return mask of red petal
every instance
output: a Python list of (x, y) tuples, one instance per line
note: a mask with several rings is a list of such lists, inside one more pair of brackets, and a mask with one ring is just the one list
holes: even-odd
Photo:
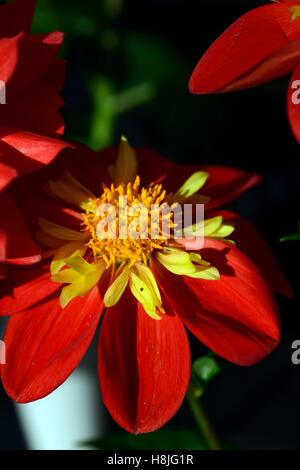
[(25, 267), (17, 266), (19, 267), (7, 266), (7, 280), (0, 282), (0, 315), (4, 316), (13, 314), (24, 311), (47, 297), (61, 286), (59, 285), (61, 284), (51, 281), (50, 269), (49, 265), (44, 266), (36, 265), (37, 266)]
[(25, 109), (17, 105), (7, 104), (0, 109), (0, 126), (5, 126), (22, 129), (22, 131), (26, 131), (54, 138), (59, 137), (64, 133), (64, 120), (58, 112), (48, 111), (46, 108), (42, 110), (30, 109)]
[(279, 264), (267, 243), (264, 240), (254, 225), (245, 218), (233, 212), (226, 210), (221, 210), (216, 215), (221, 215), (226, 223), (226, 221), (232, 222), (235, 226), (235, 230), (229, 238), (237, 242), (237, 247), (241, 250), (259, 267), (274, 290), (290, 298), (294, 296), (293, 291), (290, 286), (281, 269)]
[(295, 5), (295, 1), (282, 4), (270, 4), (251, 10), (236, 21), (215, 41), (200, 60), (191, 77), (189, 84), (189, 88), (192, 93), (205, 93), (231, 91), (241, 89), (259, 84), (281, 76), (291, 71), (299, 61), (300, 56), (299, 47), (299, 41), (294, 41), (300, 38), (300, 21), (291, 21), (292, 15), (289, 11), (290, 7)]
[(299, 88), (300, 86), (300, 62), (293, 74), (289, 84), (288, 90), (287, 103), (287, 109), (289, 121), (292, 130), (298, 142), (300, 143), (300, 98)]
[(174, 310), (182, 319), (187, 327), (207, 346), (221, 356), (230, 361), (242, 365), (251, 365), (261, 360), (277, 346), (280, 338), (280, 320), (277, 303), (271, 290), (265, 281), (259, 269), (238, 249), (219, 241), (206, 239), (205, 248), (199, 251), (203, 258), (219, 269), (221, 276), (220, 281), (209, 281), (173, 275), (156, 262), (152, 264), (163, 294), (167, 297)]
[(0, 10), (0, 34), (2, 37), (7, 36), (12, 36), (16, 34), (21, 31), (29, 33), (30, 32), (33, 16), (36, 5), (36, 0), (18, 0), (5, 5), (1, 5)]
[(22, 38), (19, 44), (19, 56), (16, 68), (12, 77), (7, 85), (7, 89), (8, 103), (10, 98), (11, 97), (22, 92), (33, 84), (42, 77), (52, 63), (54, 62), (62, 44), (64, 38), (64, 34), (60, 32), (54, 32), (46, 35), (27, 35)]
[(57, 296), (39, 305), (24, 313), (16, 315), (10, 318), (4, 337), (6, 348), (6, 364), (1, 367), (1, 373), (2, 383), (9, 396), (19, 403), (25, 403), (39, 399), (49, 394), (63, 383), (76, 367), (86, 351), (92, 339), (98, 323), (102, 309), (102, 304), (98, 289), (96, 286), (85, 298), (75, 298), (65, 309), (61, 309)]
[(150, 149), (137, 147), (136, 149), (138, 162), (138, 173), (140, 176), (142, 185), (148, 185), (152, 182), (159, 183), (163, 181), (167, 177), (178, 167), (176, 164), (167, 158), (155, 152)]
[[(167, 158), (150, 149), (143, 147), (135, 147), (137, 159), (137, 172), (141, 178), (141, 184), (145, 186), (149, 185), (152, 182), (158, 183), (164, 180), (171, 172), (177, 168), (176, 164)], [(99, 151), (98, 154), (105, 163), (106, 166), (114, 165), (117, 159), (119, 147), (118, 146), (114, 146)]]
[(53, 169), (53, 174), (51, 175), (51, 179), (56, 179), (66, 170), (88, 189), (98, 195), (100, 190), (101, 193), (101, 187), (102, 181), (109, 185), (112, 181), (108, 171), (107, 154), (111, 155), (110, 149), (106, 149), (96, 152), (83, 144), (76, 142), (72, 142), (74, 149), (65, 151), (56, 162), (57, 163)]
[[(68, 208), (66, 208), (62, 205), (49, 199), (36, 199), (29, 197), (23, 206), (26, 219), (31, 230), (35, 230), (36, 231), (40, 229), (39, 220), (40, 217), (44, 218), (51, 221), (55, 223), (74, 230), (80, 231), (83, 218), (81, 214), (78, 212)], [(35, 207), (33, 212), (32, 207)]]
[(10, 129), (2, 127), (0, 138), (0, 190), (9, 184), (12, 180), (18, 176), (35, 171), (50, 163), (59, 153), (63, 149), (70, 146), (67, 142), (46, 137), (24, 131), (20, 131), (15, 129)]
[(0, 54), (1, 58), (0, 67), (0, 80), (7, 84), (11, 76), (12, 76), (17, 65), (18, 57), (18, 44), (23, 34), (18, 34), (17, 36), (10, 38), (4, 38), (0, 39)]
[(63, 100), (58, 93), (49, 86), (48, 86), (41, 81), (35, 84), (30, 88), (26, 89), (24, 93), (20, 94), (15, 97), (12, 97), (6, 107), (11, 106), (18, 106), (27, 110), (37, 110), (41, 111), (54, 112), (61, 108), (64, 104)]
[(142, 307), (127, 289), (117, 305), (106, 312), (101, 329), (99, 348), (99, 374), (102, 394), (105, 405), (117, 423), (128, 431), (136, 434), (150, 432), (162, 426), (173, 416), (180, 406), (187, 390), (190, 374), (190, 357), (189, 346), (185, 330), (180, 320), (175, 316), (163, 315), (160, 321), (151, 319), (145, 312)]
[(38, 245), (34, 243), (29, 234), (23, 215), (13, 201), (3, 191), (0, 195), (0, 227), (5, 232), (7, 239), (6, 261), (15, 264), (33, 264), (39, 262), (41, 259), (41, 251)]
[(205, 171), (210, 175), (207, 181), (201, 190), (200, 193), (211, 198), (211, 201), (205, 205), (205, 209), (208, 210), (219, 207), (232, 201), (238, 197), (249, 188), (261, 182), (261, 178), (259, 175), (253, 174), (237, 169), (228, 167), (205, 165), (187, 165), (183, 166), (178, 166), (176, 170), (164, 181), (164, 187), (169, 191), (176, 192), (188, 177), (196, 171)]
[(4, 279), (6, 276), (6, 271), (5, 267), (6, 255), (7, 239), (6, 234), (3, 229), (2, 230), (0, 226), (0, 279)]
[(58, 93), (60, 93), (61, 90), (63, 86), (65, 80), (65, 76), (66, 60), (62, 58), (59, 58), (54, 61), (49, 67), (41, 79), (45, 84)]

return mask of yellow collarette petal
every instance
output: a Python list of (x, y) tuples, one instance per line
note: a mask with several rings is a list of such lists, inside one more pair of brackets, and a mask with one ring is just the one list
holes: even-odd
[(60, 247), (66, 242), (53, 236), (47, 233), (42, 230), (38, 230), (36, 233), (35, 238), (38, 243), (44, 247), (56, 249)]
[[(184, 229), (184, 236), (187, 237), (201, 236), (218, 239), (222, 240), (226, 238), (227, 236), (231, 235), (235, 228), (233, 225), (227, 224), (223, 224), (223, 216), (216, 216), (211, 218), (207, 219)], [(228, 240), (224, 240), (230, 243), (233, 241)]]
[(43, 218), (39, 218), (39, 224), (42, 229), (42, 230), (56, 238), (63, 240), (75, 241), (76, 240), (83, 240), (87, 239), (87, 235), (81, 232), (70, 229), (57, 224), (53, 222), (47, 220)]
[(117, 304), (123, 293), (127, 285), (129, 278), (130, 270), (128, 265), (122, 265), (117, 272), (116, 276), (117, 276), (106, 292), (104, 298), (104, 303), (106, 307), (111, 307)]
[(185, 275), (190, 277), (211, 280), (218, 280), (220, 276), (217, 268), (213, 267), (207, 262), (202, 260), (200, 254), (196, 253), (189, 253), (184, 251), (178, 250), (165, 250), (162, 252), (158, 252), (156, 255), (159, 262), (168, 270), (174, 274), (179, 275)]
[(209, 175), (207, 172), (198, 171), (191, 175), (179, 189), (172, 197), (170, 202), (176, 202), (180, 203), (185, 201), (189, 198), (197, 193), (204, 185)]
[(84, 255), (87, 249), (87, 247), (82, 244), (82, 241), (76, 241), (67, 243), (57, 249), (54, 255), (51, 263), (50, 268), (52, 274), (58, 273), (66, 264), (66, 260), (72, 255)]
[(96, 263), (91, 264), (87, 262), (79, 255), (74, 255), (64, 261), (69, 268), (52, 275), (53, 282), (66, 283), (70, 285), (63, 287), (60, 297), (60, 303), (62, 308), (65, 308), (71, 300), (78, 296), (83, 297), (88, 294), (93, 287), (98, 283), (106, 267), (105, 262), (102, 260)]
[(211, 236), (211, 237), (216, 238), (225, 238), (231, 235), (235, 229), (235, 227), (231, 225), (227, 224), (229, 225), (223, 225), (218, 228)]
[(292, 6), (288, 11), (292, 14), (291, 19), (291, 21), (295, 21), (296, 19), (300, 17), (300, 5), (294, 5), (296, 6)]
[(134, 149), (130, 145), (126, 138), (122, 135), (121, 139), (118, 156), (115, 164), (114, 171), (114, 177), (116, 184), (121, 182), (126, 184), (130, 182), (133, 183), (137, 174), (137, 162), (136, 153)]
[(78, 207), (81, 208), (83, 204), (87, 203), (90, 197), (95, 197), (92, 192), (91, 192), (86, 188), (71, 175), (66, 171), (59, 179), (58, 181), (54, 181), (50, 180), (45, 186), (45, 191), (49, 194)]
[(203, 221), (199, 221), (197, 224), (193, 224), (193, 225), (184, 229), (184, 235), (185, 237), (189, 237), (198, 236), (195, 234), (200, 234), (198, 235), (203, 236), (209, 237), (212, 234), (217, 230), (219, 229), (222, 224), (223, 219), (220, 215)]
[(129, 285), (132, 293), (136, 298), (143, 306), (147, 314), (153, 319), (160, 320), (161, 318), (156, 312), (157, 307), (161, 313), (165, 313), (162, 307), (161, 298), (159, 290), (155, 279), (150, 269), (144, 265), (136, 263), (132, 269), (130, 275)]
[(90, 273), (85, 276), (81, 276), (80, 274), (77, 274), (77, 279), (75, 280), (67, 286), (63, 288), (60, 297), (60, 304), (62, 308), (66, 307), (70, 301), (79, 296), (84, 298), (90, 291), (99, 281), (103, 271), (99, 270), (98, 272), (96, 271)]

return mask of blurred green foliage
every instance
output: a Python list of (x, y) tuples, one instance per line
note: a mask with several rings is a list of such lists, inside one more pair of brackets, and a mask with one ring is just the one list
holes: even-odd
[(197, 429), (187, 428), (188, 427), (170, 428), (165, 427), (149, 434), (141, 434), (136, 436), (125, 432), (115, 432), (104, 436), (96, 440), (84, 443), (84, 445), (95, 449), (108, 450), (204, 450), (209, 448), (203, 437)]
[(211, 380), (231, 364), (217, 355), (212, 351), (210, 351), (205, 355), (193, 361), (191, 371), (191, 381), (196, 389), (199, 397), (205, 392), (208, 385)]
[(36, 11), (32, 33), (42, 33), (58, 30), (65, 32), (66, 36), (61, 55), (67, 58), (70, 69), (65, 95), (66, 106), (63, 112), (66, 122), (66, 137), (81, 141), (96, 149), (110, 144), (119, 137), (115, 135), (117, 121), (129, 111), (138, 109), (138, 120), (145, 120), (152, 136), (159, 135), (159, 139), (174, 159), (187, 154), (190, 149), (199, 147), (205, 151), (215, 147), (214, 128), (209, 124), (213, 120), (216, 126), (220, 126), (225, 112), (222, 106), (222, 100), (218, 100), (218, 113), (214, 106), (215, 97), (201, 97), (201, 107), (198, 98), (189, 94), (187, 87), (191, 67), (185, 55), (176, 50), (167, 38), (152, 31), (141, 29), (135, 22), (128, 24), (126, 13), (129, 5), (128, 0), (90, 0), (86, 2), (75, 0), (40, 0)]
[(298, 227), (298, 232), (288, 235), (285, 236), (280, 239), (280, 241), (299, 241), (300, 239), (300, 221)]

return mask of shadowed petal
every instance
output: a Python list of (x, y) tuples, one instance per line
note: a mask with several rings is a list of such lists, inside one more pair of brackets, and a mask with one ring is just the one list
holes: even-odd
[(198, 171), (202, 171), (209, 174), (207, 181), (201, 189), (200, 194), (210, 197), (210, 201), (205, 204), (205, 210), (209, 210), (228, 203), (240, 196), (244, 191), (261, 182), (261, 177), (258, 175), (249, 173), (235, 168), (218, 166), (204, 165), (183, 165), (185, 166), (178, 167), (167, 177), (163, 184), (167, 191), (176, 192), (189, 176)]
[(9, 37), (13, 36), (21, 31), (28, 33), (30, 32), (33, 16), (37, 1), (35, 0), (19, 0), (0, 6), (0, 37)]
[(43, 266), (39, 264), (35, 266), (26, 267), (18, 266), (16, 267), (7, 265), (7, 279), (0, 282), (0, 315), (4, 316), (24, 311), (45, 298), (61, 286), (57, 283), (51, 281), (50, 266), (48, 265)]
[(174, 311), (181, 317), (187, 327), (207, 346), (221, 356), (230, 361), (242, 365), (251, 365), (261, 360), (277, 346), (280, 338), (280, 320), (277, 303), (271, 290), (265, 281), (260, 270), (239, 250), (223, 242), (206, 238), (204, 248), (200, 252), (204, 259), (209, 262), (219, 270), (221, 276), (220, 280), (212, 281), (173, 275), (166, 270), (154, 260), (152, 262), (154, 273), (157, 278), (160, 289), (167, 298)]
[(292, 298), (294, 294), (275, 257), (270, 248), (254, 225), (245, 218), (231, 211), (225, 210), (220, 210), (217, 214), (222, 216), (225, 223), (228, 222), (233, 222), (235, 229), (229, 238), (236, 242), (238, 248), (246, 254), (262, 271), (273, 289), (289, 298)]
[(11, 198), (9, 198), (3, 191), (0, 195), (0, 227), (5, 233), (7, 238), (6, 261), (15, 264), (33, 264), (39, 262), (41, 258), (41, 250), (37, 244), (31, 239), (24, 219), (22, 214)]

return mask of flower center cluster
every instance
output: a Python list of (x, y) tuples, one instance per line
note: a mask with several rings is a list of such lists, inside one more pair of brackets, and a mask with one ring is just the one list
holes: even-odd
[[(168, 244), (168, 238), (163, 232), (162, 220), (165, 216), (161, 209), (168, 204), (171, 194), (167, 195), (161, 184), (152, 183), (146, 188), (140, 188), (140, 177), (136, 176), (134, 183), (116, 185), (112, 184), (108, 187), (103, 183), (103, 194), (98, 198), (91, 198), (81, 206), (86, 211), (83, 215), (82, 231), (89, 234), (90, 238), (86, 245), (92, 250), (93, 257), (102, 257), (108, 266), (115, 263), (119, 264), (129, 259), (132, 266), (137, 260), (147, 264), (151, 252), (155, 249), (161, 249)], [(167, 212), (168, 222), (171, 231), (174, 227), (173, 216), (171, 212)]]

